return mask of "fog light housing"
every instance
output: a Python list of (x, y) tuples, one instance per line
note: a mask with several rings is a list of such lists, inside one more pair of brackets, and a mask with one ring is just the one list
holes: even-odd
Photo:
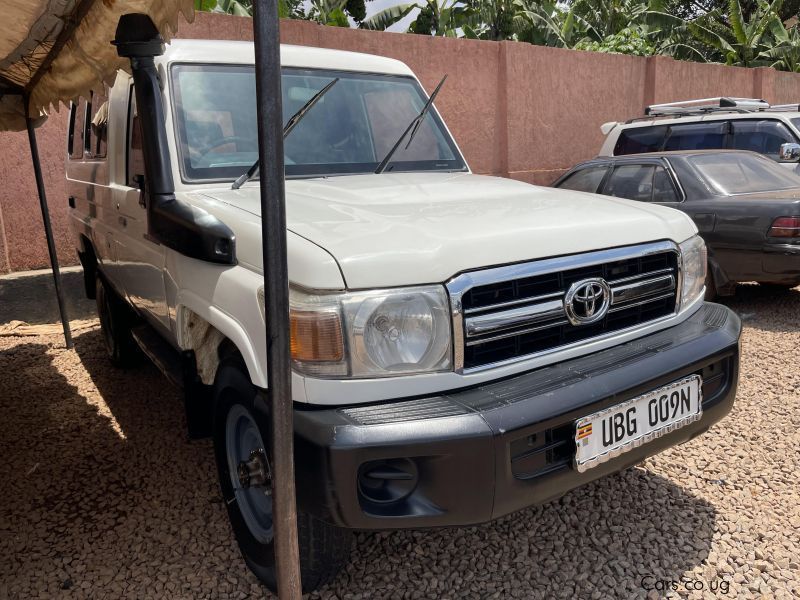
[(413, 460), (406, 458), (397, 458), (372, 461), (362, 464), (359, 470), (358, 479), (359, 495), (368, 502), (380, 505), (392, 504), (406, 499), (413, 493), (417, 486), (419, 475), (416, 464)]

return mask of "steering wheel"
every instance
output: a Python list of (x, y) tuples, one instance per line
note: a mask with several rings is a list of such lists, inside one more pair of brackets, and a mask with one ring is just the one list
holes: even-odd
[(201, 160), (214, 149), (225, 144), (239, 142), (252, 142), (253, 138), (247, 138), (240, 136), (224, 136), (212, 142), (203, 148), (195, 150), (200, 156)]

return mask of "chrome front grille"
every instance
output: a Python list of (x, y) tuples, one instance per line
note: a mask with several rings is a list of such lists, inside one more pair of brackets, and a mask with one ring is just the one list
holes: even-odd
[[(648, 323), (675, 313), (680, 285), (679, 255), (677, 246), (671, 242), (658, 242), (649, 244), (554, 258), (461, 274), (446, 284), (451, 298), (455, 339), (455, 361), (457, 370), (467, 372), (518, 360), (582, 343)], [(587, 313), (599, 309), (587, 317), (575, 311)]]

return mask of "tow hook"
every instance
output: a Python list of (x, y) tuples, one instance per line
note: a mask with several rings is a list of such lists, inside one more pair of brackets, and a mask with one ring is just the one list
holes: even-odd
[(251, 452), (248, 460), (240, 462), (237, 467), (238, 480), (243, 490), (252, 487), (259, 487), (266, 486), (265, 495), (271, 495), (271, 474), (266, 456), (263, 449), (258, 449)]

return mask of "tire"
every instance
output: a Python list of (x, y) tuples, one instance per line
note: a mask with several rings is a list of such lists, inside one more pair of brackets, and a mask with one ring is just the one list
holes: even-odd
[(135, 320), (132, 311), (108, 284), (98, 271), (95, 277), (95, 296), (104, 344), (107, 353), (112, 364), (121, 368), (127, 367), (137, 363), (141, 355), (138, 347), (131, 334), (131, 327)]
[[(229, 520), (244, 560), (256, 577), (273, 592), (277, 591), (272, 520), (272, 506), (271, 495), (262, 493), (271, 488), (271, 475), (266, 475), (267, 482), (262, 484), (263, 474), (269, 472), (269, 447), (260, 433), (266, 429), (253, 408), (257, 390), (251, 383), (240, 358), (228, 358), (220, 365), (214, 385), (214, 447), (221, 491), (228, 511)], [(331, 581), (348, 562), (352, 537), (348, 531), (327, 524), (298, 510), (298, 531), (301, 577), (303, 593), (308, 593)], [(251, 478), (249, 487), (244, 486), (238, 468), (254, 451), (263, 450), (250, 465), (255, 476)]]

